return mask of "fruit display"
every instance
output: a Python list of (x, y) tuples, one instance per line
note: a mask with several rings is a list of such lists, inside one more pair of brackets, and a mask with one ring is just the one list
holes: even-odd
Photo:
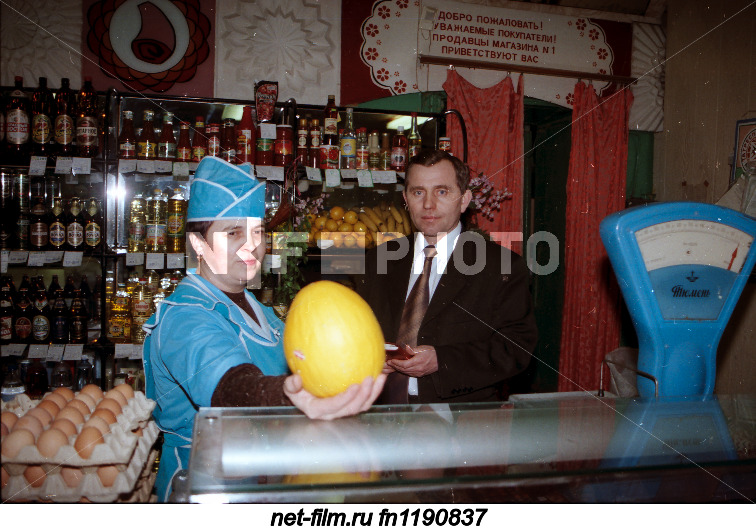
[(318, 281), (305, 286), (296, 296), (288, 312), (284, 334), (284, 352), (291, 372), (301, 374), (304, 389), (319, 397), (329, 397), (340, 393), (353, 384), (359, 384), (368, 376), (377, 377), (381, 372), (385, 359), (384, 341), (380, 325), (368, 304), (355, 292), (347, 287), (332, 281)]
[(398, 238), (412, 234), (413, 227), (407, 211), (401, 206), (383, 201), (379, 205), (372, 206), (352, 207), (348, 209), (338, 205), (324, 211), (318, 216), (310, 215), (311, 228), (309, 236), (309, 242), (311, 246), (317, 245), (323, 248), (332, 245), (338, 248), (370, 248), (392, 239)]

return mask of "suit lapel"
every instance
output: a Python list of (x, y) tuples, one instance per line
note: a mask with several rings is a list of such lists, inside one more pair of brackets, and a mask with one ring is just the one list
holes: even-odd
[[(400, 278), (386, 284), (388, 299), (387, 307), (396, 306), (403, 307), (405, 303), (413, 259), (413, 253), (411, 248), (408, 255), (398, 260), (389, 262), (387, 267), (388, 271), (387, 277), (395, 277)], [(399, 310), (392, 310), (390, 314), (392, 334), (395, 336), (398, 330), (402, 313), (401, 309)]]

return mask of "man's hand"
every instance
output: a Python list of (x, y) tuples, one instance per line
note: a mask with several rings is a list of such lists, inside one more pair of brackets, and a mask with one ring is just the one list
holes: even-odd
[(414, 346), (410, 349), (416, 354), (412, 358), (405, 360), (392, 359), (387, 361), (385, 365), (399, 372), (412, 377), (421, 377), (432, 373), (438, 371), (438, 365), (436, 352), (434, 347), (429, 345)]
[(332, 397), (324, 398), (318, 398), (304, 389), (301, 378), (297, 373), (286, 378), (284, 384), (284, 393), (292, 402), (299, 409), (307, 416), (312, 419), (331, 420), (360, 413), (368, 410), (382, 390), (387, 375), (381, 373), (374, 379), (370, 376), (366, 377), (361, 384), (353, 384), (343, 392)]

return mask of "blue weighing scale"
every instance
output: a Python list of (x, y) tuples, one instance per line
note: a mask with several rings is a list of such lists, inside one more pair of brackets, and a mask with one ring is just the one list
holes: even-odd
[[(635, 207), (606, 217), (601, 223), (600, 232), (635, 327), (639, 342), (638, 370), (654, 377), (658, 383), (659, 397), (712, 395), (715, 383), (717, 346), (756, 260), (756, 249), (752, 246), (756, 233), (756, 220), (735, 211), (715, 205), (686, 202), (669, 202)], [(655, 397), (655, 387), (651, 380), (638, 376), (637, 383), (641, 397)]]

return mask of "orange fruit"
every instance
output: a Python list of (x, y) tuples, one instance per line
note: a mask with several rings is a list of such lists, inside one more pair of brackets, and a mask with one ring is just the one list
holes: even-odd
[(366, 225), (362, 222), (358, 221), (353, 224), (352, 229), (355, 232), (365, 232), (368, 230)]
[(353, 232), (352, 225), (348, 223), (346, 221), (339, 225), (338, 230), (340, 232)]
[(346, 247), (353, 247), (357, 244), (357, 240), (356, 239), (352, 233), (345, 233), (343, 236), (343, 246)]
[(313, 223), (313, 227), (319, 230), (323, 229), (328, 219), (326, 216), (320, 216), (315, 219)]
[(325, 223), (325, 225), (323, 229), (325, 231), (329, 231), (334, 232), (338, 230), (338, 223), (333, 219), (328, 219)]
[(331, 219), (336, 220), (343, 219), (345, 212), (344, 208), (340, 206), (335, 206), (330, 209), (329, 215)]
[(351, 224), (355, 224), (358, 220), (358, 215), (355, 211), (349, 210), (351, 211), (347, 211), (344, 215), (344, 221), (347, 223)]
[(368, 244), (368, 239), (366, 235), (366, 233), (354, 233), (352, 236), (354, 237), (356, 241), (356, 245), (361, 248), (366, 248)]

